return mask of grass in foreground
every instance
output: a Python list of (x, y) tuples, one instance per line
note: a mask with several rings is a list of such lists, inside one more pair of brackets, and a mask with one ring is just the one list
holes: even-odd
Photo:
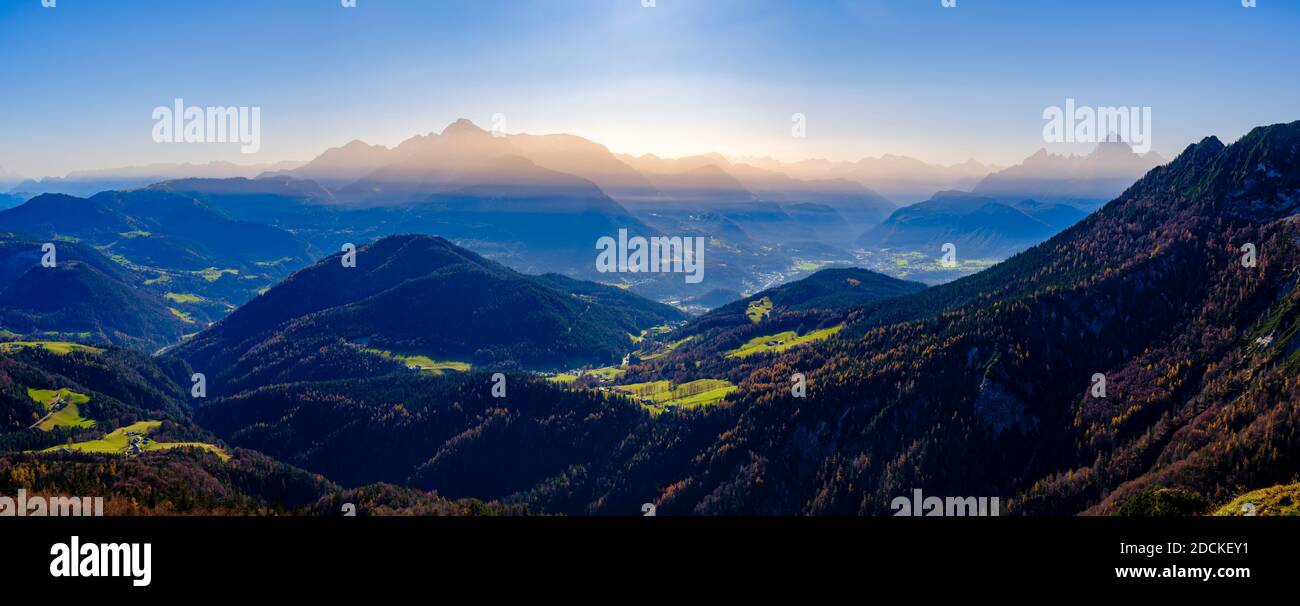
[(801, 345), (829, 338), (839, 332), (845, 326), (841, 324), (831, 327), (813, 331), (801, 336), (794, 331), (787, 331), (776, 334), (757, 337), (738, 348), (727, 353), (727, 357), (744, 357), (767, 352), (780, 352)]
[(1249, 492), (1240, 496), (1227, 504), (1214, 511), (1213, 516), (1244, 516), (1252, 509), (1248, 504), (1252, 505), (1255, 516), (1300, 516), (1300, 483), (1287, 485), (1279, 485)]

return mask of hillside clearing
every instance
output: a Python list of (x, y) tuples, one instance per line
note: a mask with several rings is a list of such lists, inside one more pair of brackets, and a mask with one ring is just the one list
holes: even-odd
[[(113, 431), (99, 439), (52, 447), (38, 452), (45, 453), (71, 451), (78, 452), (112, 454), (135, 454), (139, 452), (156, 451), (187, 447), (200, 448), (214, 453), (223, 461), (229, 461), (230, 455), (215, 445), (198, 442), (175, 442), (161, 443), (150, 440), (145, 436), (162, 425), (160, 420), (150, 420), (137, 422)], [(133, 449), (132, 442), (136, 437), (139, 445)]]
[(27, 393), (31, 399), (43, 405), (47, 414), (39, 421), (32, 426), (42, 431), (48, 431), (60, 427), (67, 427), (90, 428), (95, 426), (95, 422), (82, 416), (79, 405), (90, 401), (88, 396), (67, 389), (51, 390), (44, 390), (28, 388)]
[(55, 341), (13, 341), (11, 342), (0, 343), (0, 351), (8, 353), (25, 348), (41, 348), (59, 355), (65, 355), (75, 351), (99, 354), (103, 352), (102, 348), (84, 345), (78, 343)]
[(472, 369), (472, 365), (466, 362), (450, 360), (435, 360), (425, 355), (413, 354), (400, 354), (380, 349), (368, 348), (364, 351), (399, 361), (408, 368), (428, 372), (439, 375), (446, 371), (467, 372)]
[(713, 379), (701, 379), (673, 386), (668, 380), (663, 380), (618, 386), (613, 388), (616, 392), (621, 392), (633, 397), (653, 414), (657, 414), (673, 408), (693, 408), (711, 405), (723, 401), (728, 394), (736, 390), (736, 386), (725, 380)]
[(772, 335), (761, 336), (752, 339), (744, 345), (727, 353), (727, 357), (740, 358), (767, 352), (780, 352), (801, 345), (829, 338), (839, 332), (845, 326), (842, 324), (827, 328), (811, 331), (801, 336), (794, 331), (786, 331)]

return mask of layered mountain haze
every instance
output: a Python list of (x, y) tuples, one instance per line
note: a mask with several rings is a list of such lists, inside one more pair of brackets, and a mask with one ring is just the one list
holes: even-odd
[(10, 182), (6, 186), (4, 177), (0, 174), (0, 186), (30, 198), (45, 193), (54, 193), (85, 197), (109, 190), (136, 189), (170, 179), (191, 178), (221, 179), (232, 178), (249, 178), (268, 172), (289, 170), (300, 166), (303, 162), (293, 161), (245, 165), (222, 161), (216, 161), (201, 164), (189, 163), (158, 163), (141, 166), (134, 166), (78, 171), (73, 171), (62, 177), (47, 177)]
[(757, 201), (758, 197), (734, 176), (715, 164), (708, 164), (672, 173), (646, 173), (660, 195), (657, 202), (664, 200), (708, 205), (727, 204), (741, 204)]
[(198, 368), (212, 369), (213, 383), (231, 392), (254, 385), (324, 377), (297, 355), (319, 348), (313, 355), (329, 358), (330, 377), (361, 376), (390, 370), (376, 354), (415, 355), (476, 365), (564, 367), (581, 362), (614, 363), (630, 348), (631, 338), (647, 328), (685, 319), (683, 312), (615, 288), (556, 276), (526, 276), (438, 238), (423, 236), (393, 236), (357, 250), (357, 268), (344, 267), (338, 254), (300, 271), (176, 349), (174, 353)]
[(258, 176), (261, 177), (286, 176), (315, 182), (331, 188), (339, 188), (350, 184), (364, 177), (374, 171), (394, 161), (396, 152), (380, 145), (371, 145), (359, 140), (354, 140), (342, 146), (328, 149), (315, 158), (301, 166), (279, 171), (269, 171)]
[(888, 219), (864, 233), (858, 241), (863, 247), (928, 251), (936, 255), (946, 243), (954, 243), (959, 254), (965, 256), (1004, 258), (1047, 239), (1085, 217), (1086, 213), (1073, 206), (1062, 204), (1045, 204), (1030, 200), (1008, 203), (1002, 203), (993, 198), (972, 195), (962, 192), (942, 192), (930, 200), (905, 207), (893, 213)]
[(619, 155), (620, 159), (647, 176), (656, 186), (660, 199), (697, 203), (743, 203), (757, 201), (788, 203), (820, 203), (832, 207), (845, 218), (845, 223), (851, 228), (878, 222), (897, 206), (855, 180), (839, 178), (797, 179), (777, 170), (743, 162), (734, 162), (719, 154), (708, 154), (667, 160), (650, 154), (638, 157)]
[(1019, 164), (994, 173), (981, 180), (972, 190), (973, 194), (1001, 199), (1033, 199), (1043, 202), (1059, 201), (1079, 204), (1090, 210), (1120, 194), (1139, 177), (1151, 169), (1164, 163), (1164, 159), (1155, 153), (1136, 154), (1126, 142), (1102, 142), (1087, 156), (1063, 156), (1049, 153), (1043, 148)]
[[(1009, 514), (1113, 513), (1173, 486), (1217, 504), (1294, 479), (1300, 466), (1300, 413), (1288, 377), (1297, 366), (1297, 296), (1300, 122), (1256, 129), (1229, 147), (1210, 137), (1148, 173), (1091, 216), (1075, 198), (1010, 198), (947, 190), (864, 225), (847, 216), (876, 200), (857, 181), (801, 179), (716, 156), (627, 161), (574, 137), (498, 138), (466, 122), (389, 150), (354, 143), (322, 156), (315, 179), (283, 172), (254, 179), (185, 179), (87, 198), (47, 195), (0, 214), (0, 227), (16, 235), (0, 246), (0, 325), (6, 332), (13, 390), (93, 392), (83, 419), (122, 425), (161, 419), (160, 441), (205, 444), (175, 453), (186, 468), (208, 474), (233, 460), (232, 473), (283, 479), (294, 496), (262, 488), (240, 492), (301, 508), (374, 481), (541, 513), (622, 514), (650, 501), (664, 514), (889, 514), (892, 498), (910, 492), (998, 496)], [(537, 264), (539, 250), (591, 262), (595, 237), (629, 224), (645, 232), (706, 237), (706, 282), (689, 298), (670, 288), (678, 274), (601, 274), (624, 288), (554, 273), (528, 274), (473, 250), (517, 246), (514, 258)], [(854, 266), (845, 239), (874, 255), (954, 241), (960, 255), (1011, 256), (979, 273), (932, 287)], [(185, 280), (238, 280), (213, 263), (284, 276), (220, 314), (203, 307)], [(120, 350), (76, 346), (66, 340), (164, 350), (147, 362), (109, 358), (91, 388), (56, 370)], [(1079, 174), (1108, 178), (1134, 155), (1111, 147), (1086, 159), (1052, 160), (1058, 182)], [(114, 444), (112, 434), (79, 424), (54, 437), (29, 429), (0, 436), (23, 450), (52, 447), (57, 439)], [(350, 155), (387, 157), (357, 179), (328, 180), (330, 162), (353, 163)], [(12, 427), (53, 411), (10, 398), (3, 416)], [(209, 400), (177, 406), (187, 373), (204, 374)], [(122, 385), (153, 384), (120, 405), (101, 375), (120, 372)], [(698, 318), (637, 293), (648, 291), (697, 302)], [(41, 242), (60, 248), (57, 268), (38, 267)], [(337, 245), (356, 240), (355, 268), (344, 264)], [(414, 226), (456, 238), (388, 232)], [(561, 170), (569, 162), (597, 167), (582, 176)], [(629, 192), (626, 207), (595, 181)], [(1098, 373), (1106, 378), (1105, 398), (1090, 391)], [(793, 395), (791, 377), (803, 377), (807, 397)], [(319, 485), (301, 480), (306, 472), (325, 474)], [(491, 392), (503, 372), (508, 396)], [(452, 508), (452, 501), (434, 500), (419, 507)]]
[[(1300, 415), (1286, 377), (1294, 367), (1294, 267), (1300, 264), (1294, 215), (1300, 208), (1299, 122), (1256, 129), (1228, 148), (1213, 137), (1190, 147), (1172, 163), (1156, 169), (1096, 214), (1052, 239), (977, 275), (901, 298), (868, 305), (852, 314), (842, 336), (809, 345), (749, 369), (729, 420), (735, 425), (695, 459), (710, 462), (691, 471), (646, 478), (676, 488), (656, 501), (661, 511), (684, 513), (888, 513), (891, 498), (917, 487), (929, 494), (1001, 495), (1015, 514), (1109, 513), (1147, 489), (1173, 485), (1202, 494), (1211, 502), (1225, 502), (1242, 489), (1288, 482), (1300, 469), (1292, 454), (1300, 443)], [(807, 404), (791, 401), (782, 371), (786, 367), (809, 374)], [(666, 364), (704, 360), (687, 345), (672, 352)], [(1249, 242), (1261, 252), (1258, 266), (1243, 266), (1241, 248)], [(1096, 372), (1107, 377), (1107, 398), (1093, 397), (1089, 388)]]
[[(903, 210), (868, 186), (885, 175), (938, 189), (955, 184), (971, 186), (993, 168), (974, 161), (946, 167), (892, 155), (840, 163), (818, 161), (783, 163), (768, 159), (733, 160), (715, 153), (673, 158), (616, 154), (597, 142), (567, 134), (537, 135), (489, 132), (462, 118), (441, 131), (411, 137), (392, 148), (355, 141), (328, 150), (301, 166), (265, 172), (255, 177), (165, 179), (147, 188), (196, 200), (231, 219), (270, 225), (294, 234), (310, 259), (336, 250), (344, 242), (360, 243), (399, 233), (435, 233), (527, 273), (555, 272), (618, 284), (657, 299), (702, 311), (705, 291), (752, 293), (829, 266), (867, 265), (872, 269), (937, 283), (967, 274), (1048, 237), (1080, 216), (1075, 209), (1052, 200), (1060, 191), (1088, 189), (1070, 183), (1094, 178), (1121, 179), (1130, 159), (1112, 150), (1077, 159), (1048, 162), (1054, 171), (1042, 172), (1025, 190), (1055, 189), (1048, 199), (995, 197), (995, 201), (1019, 212), (991, 206), (992, 217), (964, 211), (934, 220), (948, 225), (945, 233), (905, 235), (909, 216), (935, 214), (935, 203)], [(600, 274), (592, 264), (592, 244), (623, 229), (632, 235), (706, 237), (710, 244), (704, 263), (713, 283), (707, 288), (694, 288), (671, 275)], [(932, 256), (935, 241), (964, 243), (978, 263), (950, 269), (919, 261)], [(118, 243), (116, 252), (133, 262), (154, 263), (161, 257), (150, 250), (168, 244), (163, 238)], [(180, 268), (192, 270), (211, 255), (175, 246)], [(303, 254), (285, 254), (277, 278), (305, 264)], [(1022, 175), (1041, 162), (1029, 161), (1007, 172)], [(221, 260), (209, 265), (234, 268), (235, 261)], [(1074, 204), (1085, 211), (1093, 201), (1081, 200)], [(1003, 219), (1024, 225), (996, 225)], [(222, 297), (237, 304), (245, 299)]]
[(614, 155), (604, 146), (584, 138), (565, 134), (541, 135), (515, 134), (506, 136), (518, 153), (544, 168), (561, 173), (572, 174), (588, 180), (600, 187), (605, 193), (617, 199), (651, 196), (657, 193), (647, 177)]
[(928, 163), (911, 157), (892, 154), (887, 154), (877, 157), (866, 157), (856, 161), (805, 160), (794, 162), (783, 162), (769, 158), (745, 158), (740, 161), (762, 168), (806, 180), (840, 179), (855, 182), (899, 204), (908, 204), (927, 199), (941, 190), (968, 190), (986, 176), (1003, 168), (995, 165), (987, 165), (972, 159), (962, 163), (948, 166)]

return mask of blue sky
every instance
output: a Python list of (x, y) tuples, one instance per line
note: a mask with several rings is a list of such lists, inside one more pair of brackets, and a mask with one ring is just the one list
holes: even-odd
[[(1151, 106), (1155, 151), (1170, 157), (1205, 134), (1233, 140), (1255, 125), (1300, 119), (1300, 1), (1258, 0), (1258, 8), (1243, 9), (1239, 0), (960, 0), (956, 8), (942, 8), (939, 0), (658, 0), (648, 9), (638, 0), (358, 0), (358, 8), (342, 8), (338, 0), (57, 0), (57, 8), (43, 8), (40, 0), (0, 0), (0, 167), (28, 176), (60, 175), (72, 170), (158, 162), (226, 160), (244, 163), (310, 158), (325, 148), (355, 139), (390, 145), (466, 117), (486, 127), (501, 112), (509, 132), (570, 132), (596, 139), (618, 152), (676, 155), (714, 151), (735, 155), (846, 159), (893, 152), (949, 164), (969, 158), (1011, 164), (1043, 146), (1058, 152), (1087, 153), (1088, 144), (1044, 144), (1042, 110), (1072, 97), (1082, 105)], [(160, 145), (151, 141), (151, 110), (179, 97), (194, 105), (241, 105), (262, 107), (262, 147), (258, 154), (240, 154), (236, 145)], [(807, 115), (807, 138), (790, 137), (790, 116)]]

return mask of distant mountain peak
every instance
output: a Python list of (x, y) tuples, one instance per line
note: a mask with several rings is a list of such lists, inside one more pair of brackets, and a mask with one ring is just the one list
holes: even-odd
[(341, 149), (348, 150), (366, 150), (376, 148), (387, 149), (381, 145), (372, 145), (359, 139), (355, 139), (350, 141), (341, 147)]
[(464, 118), (460, 118), (445, 128), (441, 134), (443, 137), (472, 136), (480, 136), (489, 134), (487, 131), (479, 127), (469, 119)]

